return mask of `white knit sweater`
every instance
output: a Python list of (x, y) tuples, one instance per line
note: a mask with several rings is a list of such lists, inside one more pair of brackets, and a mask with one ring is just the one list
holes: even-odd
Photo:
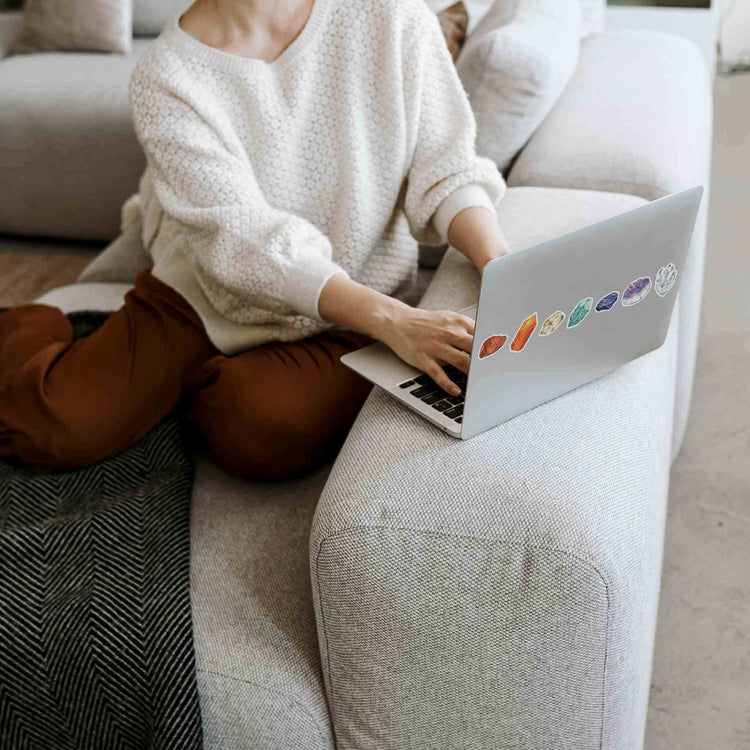
[(406, 296), (417, 274), (417, 242), (442, 245), (451, 219), (468, 206), (495, 207), (506, 187), (494, 163), (475, 154), (475, 121), (436, 20), (422, 0), (317, 0), (302, 33), (272, 62), (238, 57), (203, 44), (182, 30), (175, 17), (141, 59), (131, 81), (131, 98), (136, 132), (147, 156), (148, 168), (140, 185), (145, 242), (154, 260), (154, 275), (183, 295), (199, 314), (213, 343), (228, 355), (273, 340), (296, 341), (331, 327), (318, 314), (318, 297), (327, 280), (338, 272), (387, 295)]

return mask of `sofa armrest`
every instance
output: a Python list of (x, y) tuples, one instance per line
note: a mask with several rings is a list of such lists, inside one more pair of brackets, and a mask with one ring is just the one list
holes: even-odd
[(675, 456), (684, 438), (691, 396), (701, 304), (706, 238), (712, 140), (712, 102), (710, 77), (702, 54), (694, 43), (670, 34), (633, 30), (617, 30), (590, 37), (582, 42), (579, 66), (563, 96), (519, 156), (508, 177), (508, 186), (542, 186), (600, 190), (636, 195), (651, 200), (702, 183), (707, 188), (682, 277), (673, 449)]
[(702, 54), (692, 42), (670, 34), (632, 30), (616, 30), (589, 37), (582, 42), (578, 67), (563, 96), (520, 154), (508, 177), (508, 186), (541, 186), (590, 189), (633, 194), (652, 200), (678, 190), (708, 181), (710, 163), (712, 110), (710, 78)]
[[(325, 682), (339, 750), (466, 748), (481, 750), (510, 747), (523, 750), (640, 748), (645, 720), (658, 590), (671, 435), (676, 329), (673, 324), (666, 346), (588, 385), (465, 442), (452, 439), (375, 388), (343, 447), (318, 504), (311, 537), (311, 575)], [(426, 300), (429, 306), (458, 307), (475, 299), (478, 275), (452, 248), (436, 273)]]
[(16, 35), (20, 29), (23, 21), (23, 12), (0, 12), (0, 59), (7, 57)]

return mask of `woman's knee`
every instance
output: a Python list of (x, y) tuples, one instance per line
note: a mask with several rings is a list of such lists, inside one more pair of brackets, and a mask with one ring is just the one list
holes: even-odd
[(84, 413), (60, 415), (41, 408), (32, 413), (28, 411), (24, 414), (0, 414), (0, 434), (5, 433), (2, 452), (6, 455), (16, 457), (25, 467), (42, 472), (79, 468), (91, 465), (117, 451), (116, 425)]
[(319, 462), (325, 453), (324, 436), (316, 433), (316, 426), (305, 414), (286, 408), (280, 408), (270, 401), (248, 395), (244, 398), (228, 399), (220, 406), (216, 405), (206, 408), (197, 402), (192, 411), (192, 417), (196, 421), (216, 463), (229, 473), (249, 478), (285, 479), (311, 468)]

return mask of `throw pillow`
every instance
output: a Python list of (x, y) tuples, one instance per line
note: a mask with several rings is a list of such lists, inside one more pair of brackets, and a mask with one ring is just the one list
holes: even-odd
[(465, 41), (468, 24), (468, 14), (463, 2), (458, 1), (437, 13), (441, 28), (450, 52), (455, 63)]
[(12, 53), (17, 54), (54, 51), (76, 51), (126, 53), (130, 51), (132, 39), (132, 11), (131, 0), (26, 0), (22, 27), (14, 42)]
[(580, 0), (497, 0), (469, 37), (457, 62), (457, 69), (472, 106), (477, 124), (477, 152), (493, 160), (505, 175), (513, 160), (552, 109), (572, 76), (578, 61), (582, 25)]
[(184, 12), (191, 4), (191, 0), (133, 0), (133, 33), (138, 36), (154, 36), (159, 34), (170, 19)]

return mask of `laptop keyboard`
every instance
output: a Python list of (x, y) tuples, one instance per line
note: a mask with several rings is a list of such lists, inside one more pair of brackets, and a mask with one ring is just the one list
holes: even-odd
[(463, 423), (464, 397), (467, 381), (467, 375), (451, 365), (447, 365), (442, 368), (451, 380), (461, 389), (462, 393), (457, 396), (449, 395), (426, 374), (422, 374), (415, 378), (410, 379), (399, 384), (399, 387), (408, 391), (411, 396), (422, 401), (459, 424)]

